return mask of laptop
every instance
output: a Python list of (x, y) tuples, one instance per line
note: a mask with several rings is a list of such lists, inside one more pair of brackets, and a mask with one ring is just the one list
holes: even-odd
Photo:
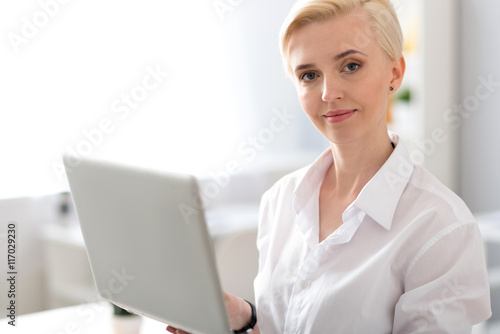
[(75, 160), (65, 156), (64, 163), (72, 197), (80, 224), (95, 284), (100, 295), (105, 299), (131, 312), (148, 317), (192, 333), (221, 334), (232, 333), (217, 270), (211, 238), (208, 231), (196, 179), (191, 175), (158, 171), (87, 159)]

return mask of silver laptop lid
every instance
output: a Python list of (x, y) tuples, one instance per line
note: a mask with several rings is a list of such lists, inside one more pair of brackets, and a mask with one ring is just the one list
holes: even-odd
[(71, 164), (65, 156), (65, 166), (71, 192), (84, 239), (96, 287), (102, 297), (132, 312), (152, 318), (193, 333), (210, 333), (217, 334), (232, 333), (217, 272), (213, 248), (201, 206), (197, 182), (193, 176), (155, 171), (84, 159)]

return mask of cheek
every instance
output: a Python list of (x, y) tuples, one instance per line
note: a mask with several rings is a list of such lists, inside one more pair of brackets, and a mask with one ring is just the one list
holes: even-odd
[(373, 78), (375, 79), (369, 80), (362, 85), (358, 85), (358, 88), (354, 91), (360, 100), (365, 101), (370, 107), (383, 109), (385, 111), (384, 107), (387, 103), (389, 87), (388, 86), (386, 90), (386, 82), (380, 78)]
[(321, 93), (316, 92), (315, 90), (309, 89), (303, 89), (297, 88), (297, 95), (301, 106), (303, 110), (308, 116), (312, 116), (318, 113), (320, 107), (322, 102)]

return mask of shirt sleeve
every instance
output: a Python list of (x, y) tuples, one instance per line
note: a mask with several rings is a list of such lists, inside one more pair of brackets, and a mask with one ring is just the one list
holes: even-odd
[(394, 333), (451, 333), (455, 334), (470, 333), (473, 325), (491, 317), (490, 294), (483, 244), (480, 232), (476, 223), (463, 224), (457, 223), (446, 228), (433, 238), (423, 245), (410, 264), (404, 280), (404, 292), (396, 305), (393, 330)]

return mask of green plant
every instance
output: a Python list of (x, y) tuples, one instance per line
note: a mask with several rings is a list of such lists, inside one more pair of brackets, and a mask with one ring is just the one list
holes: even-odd
[(410, 103), (412, 97), (412, 93), (410, 89), (409, 88), (405, 88), (398, 92), (398, 93), (395, 97), (396, 100), (398, 101)]
[(122, 308), (112, 303), (113, 307), (113, 312), (115, 316), (130, 316), (135, 314), (129, 312)]

